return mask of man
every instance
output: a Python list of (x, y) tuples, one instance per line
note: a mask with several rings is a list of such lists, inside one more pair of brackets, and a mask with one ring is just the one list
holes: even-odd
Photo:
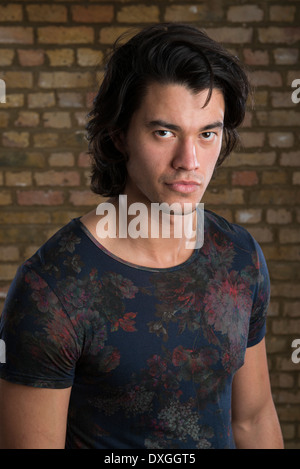
[[(89, 147), (93, 160), (92, 187), (96, 193), (109, 197), (108, 202), (64, 227), (21, 267), (10, 289), (1, 321), (1, 337), (6, 343), (6, 363), (1, 366), (0, 423), (0, 446), (18, 448), (135, 448), (158, 449), (237, 448), (282, 448), (282, 438), (270, 390), (264, 341), (266, 313), (269, 296), (269, 278), (262, 252), (250, 233), (205, 209), (203, 243), (197, 243), (202, 230), (200, 202), (215, 169), (229, 155), (237, 140), (236, 128), (243, 120), (249, 87), (246, 76), (238, 61), (205, 34), (192, 27), (176, 24), (163, 24), (146, 28), (112, 54), (88, 124)], [(134, 236), (130, 235), (137, 206), (142, 213)], [(154, 220), (152, 209), (158, 205), (164, 209)], [(186, 226), (187, 219), (190, 228), (176, 236), (176, 228)], [(168, 237), (161, 232), (166, 227), (165, 214), (169, 224)]]

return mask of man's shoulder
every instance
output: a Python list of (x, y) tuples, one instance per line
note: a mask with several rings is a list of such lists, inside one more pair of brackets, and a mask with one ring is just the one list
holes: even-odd
[(231, 239), (236, 242), (241, 244), (245, 243), (253, 245), (257, 242), (246, 228), (238, 224), (229, 221), (222, 216), (216, 213), (209, 210), (205, 210), (205, 230), (208, 235), (216, 234), (217, 233), (221, 236)]
[(236, 223), (230, 222), (223, 217), (211, 211), (205, 210), (205, 247), (207, 253), (213, 250), (213, 253), (217, 248), (218, 253), (230, 252), (235, 258), (240, 265), (246, 264), (254, 266), (267, 274), (267, 264), (262, 249), (260, 245), (249, 231), (244, 227)]
[(62, 261), (62, 264), (67, 256), (73, 254), (82, 241), (82, 233), (79, 224), (79, 219), (75, 218), (65, 225), (57, 230), (31, 257), (24, 262), (23, 266), (26, 268), (31, 268), (37, 270), (48, 270), (50, 264), (57, 264), (57, 268)]

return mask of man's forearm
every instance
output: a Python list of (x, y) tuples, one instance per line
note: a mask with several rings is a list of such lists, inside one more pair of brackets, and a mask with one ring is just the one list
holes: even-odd
[(232, 422), (232, 424), (235, 442), (238, 449), (284, 449), (283, 438), (277, 416), (276, 411), (274, 410), (251, 420), (247, 422)]

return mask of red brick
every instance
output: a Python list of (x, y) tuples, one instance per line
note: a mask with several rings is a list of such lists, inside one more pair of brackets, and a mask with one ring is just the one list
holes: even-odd
[(90, 5), (89, 6), (74, 5), (71, 9), (73, 21), (81, 23), (105, 23), (113, 21), (114, 11), (114, 7), (111, 5), (96, 5), (98, 6)]
[(34, 44), (33, 28), (29, 27), (11, 26), (13, 27), (0, 26), (0, 44)]
[(234, 185), (249, 186), (253, 186), (258, 184), (258, 177), (256, 172), (254, 171), (234, 171), (232, 175), (232, 184)]
[(65, 6), (57, 5), (49, 5), (46, 4), (42, 5), (30, 5), (26, 6), (27, 15), (30, 22), (46, 22), (61, 23), (67, 21), (67, 9)]
[(20, 65), (25, 66), (38, 66), (43, 64), (44, 62), (44, 51), (42, 50), (25, 50), (19, 49), (18, 52), (18, 56)]
[(37, 206), (41, 205), (46, 206), (53, 206), (62, 205), (64, 202), (64, 195), (62, 191), (44, 191), (33, 190), (29, 191), (17, 191), (17, 201), (19, 205), (24, 206)]

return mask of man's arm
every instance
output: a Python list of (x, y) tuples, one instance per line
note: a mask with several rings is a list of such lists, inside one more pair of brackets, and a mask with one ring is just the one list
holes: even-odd
[(63, 449), (65, 445), (67, 418), (68, 408), (71, 388), (63, 389), (43, 389), (14, 384), (0, 379), (0, 449)]
[(260, 343), (247, 349), (244, 364), (234, 377), (232, 397), (232, 423), (235, 441), (238, 449), (283, 449), (283, 441), (280, 427), (271, 392), (269, 378), (264, 338)]

